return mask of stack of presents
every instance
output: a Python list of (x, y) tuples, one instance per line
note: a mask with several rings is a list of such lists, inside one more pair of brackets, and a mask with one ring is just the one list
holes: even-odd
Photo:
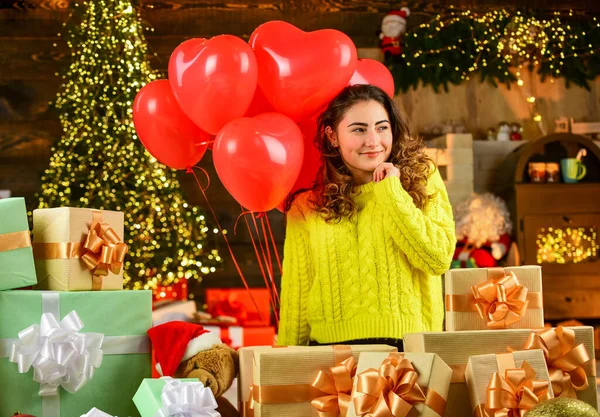
[[(243, 294), (220, 291), (207, 294), (209, 316), (195, 313), (195, 320), (237, 349), (239, 361), (238, 388), (238, 407), (240, 415), (274, 417), (333, 416), (455, 417), (524, 416), (526, 411), (554, 397), (576, 398), (597, 408), (593, 327), (544, 327), (541, 267), (535, 265), (509, 268), (450, 270), (445, 276), (446, 331), (410, 334), (404, 336), (405, 353), (384, 345), (273, 347), (273, 329), (269, 327), (268, 307), (264, 312), (245, 306), (248, 301)], [(219, 416), (213, 391), (197, 379), (151, 378), (151, 348), (147, 332), (152, 326), (152, 292), (122, 290), (122, 266), (126, 251), (122, 213), (87, 209), (64, 208), (36, 210), (33, 214), (33, 239), (31, 243), (24, 201), (17, 198), (0, 200), (0, 376), (4, 382), (0, 391), (0, 416), (10, 416), (16, 410), (38, 417)], [(255, 292), (252, 304), (270, 305)]]

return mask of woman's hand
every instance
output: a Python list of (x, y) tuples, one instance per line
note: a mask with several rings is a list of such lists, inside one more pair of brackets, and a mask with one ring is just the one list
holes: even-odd
[(390, 163), (382, 163), (377, 167), (373, 173), (373, 181), (378, 182), (386, 178), (393, 176), (400, 177), (400, 172), (398, 168), (394, 164)]

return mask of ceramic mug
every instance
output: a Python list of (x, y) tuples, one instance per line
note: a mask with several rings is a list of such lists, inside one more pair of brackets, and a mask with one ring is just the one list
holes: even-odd
[(560, 181), (559, 170), (559, 164), (557, 163), (546, 163), (546, 181), (549, 183), (556, 183)]
[(528, 172), (530, 177), (530, 181), (534, 183), (542, 183), (546, 181), (546, 163), (542, 162), (530, 162)]
[(561, 160), (561, 168), (563, 180), (566, 183), (576, 183), (583, 178), (586, 174), (586, 167), (579, 159), (575, 158), (566, 158)]

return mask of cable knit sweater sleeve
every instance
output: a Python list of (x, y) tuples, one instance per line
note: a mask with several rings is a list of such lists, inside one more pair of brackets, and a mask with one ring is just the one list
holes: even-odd
[(285, 237), (281, 292), (281, 314), (277, 344), (282, 345), (308, 345), (310, 333), (307, 317), (307, 305), (308, 295), (312, 279), (313, 269), (311, 259), (307, 226), (305, 217), (298, 207), (298, 203), (295, 203), (287, 214), (286, 239)]
[(451, 207), (445, 186), (437, 168), (429, 179), (427, 187), (428, 193), (432, 196), (423, 211), (417, 208), (409, 194), (403, 189), (398, 177), (389, 177), (376, 184), (374, 188), (377, 204), (382, 206), (388, 215), (386, 226), (393, 239), (405, 254), (408, 260), (414, 267), (422, 270), (431, 275), (440, 275), (449, 269), (456, 242), (454, 221)]

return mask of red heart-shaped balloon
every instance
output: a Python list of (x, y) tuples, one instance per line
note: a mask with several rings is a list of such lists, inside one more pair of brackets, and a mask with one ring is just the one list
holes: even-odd
[(244, 207), (255, 212), (264, 212), (275, 208), (289, 193), (297, 178), (303, 161), (304, 147), (302, 134), (296, 123), (286, 116), (276, 113), (264, 113), (252, 118), (242, 118), (234, 120), (223, 127), (216, 137), (213, 148), (213, 162), (220, 180), (232, 196)]
[(133, 107), (133, 120), (136, 131), (142, 143), (150, 153), (160, 162), (174, 169), (184, 169), (194, 165), (202, 158), (206, 151), (208, 142), (211, 140), (211, 136), (202, 130), (190, 120), (182, 110), (174, 96), (168, 80), (155, 80), (145, 85), (136, 95)]
[[(299, 190), (310, 189), (313, 184), (317, 179), (317, 175), (322, 165), (321, 154), (315, 145), (315, 138), (317, 131), (317, 124), (316, 117), (303, 121), (297, 123), (303, 135), (304, 147), (304, 155), (301, 168), (297, 179), (290, 191), (291, 194)], [(287, 198), (287, 197), (276, 207), (279, 211), (284, 212)]]
[(249, 42), (256, 56), (258, 67), (258, 84), (276, 111), (289, 116), (296, 121), (308, 118), (325, 106), (347, 85), (355, 69), (357, 57), (356, 47), (348, 36), (338, 30), (326, 29), (310, 32), (305, 32), (290, 24), (282, 21), (270, 21), (258, 27), (251, 36)]
[(257, 83), (257, 63), (253, 52), (249, 45), (240, 38), (230, 35), (219, 35), (208, 40), (202, 39), (191, 39), (180, 44), (173, 52), (169, 61), (168, 75), (172, 89), (181, 107), (191, 120), (208, 133), (215, 134), (228, 122), (245, 114), (253, 98)]
[(374, 85), (385, 91), (390, 97), (394, 97), (395, 92), (394, 81), (393, 77), (388, 68), (380, 62), (372, 59), (364, 58), (366, 59), (358, 59), (355, 71), (347, 85), (366, 84)]

